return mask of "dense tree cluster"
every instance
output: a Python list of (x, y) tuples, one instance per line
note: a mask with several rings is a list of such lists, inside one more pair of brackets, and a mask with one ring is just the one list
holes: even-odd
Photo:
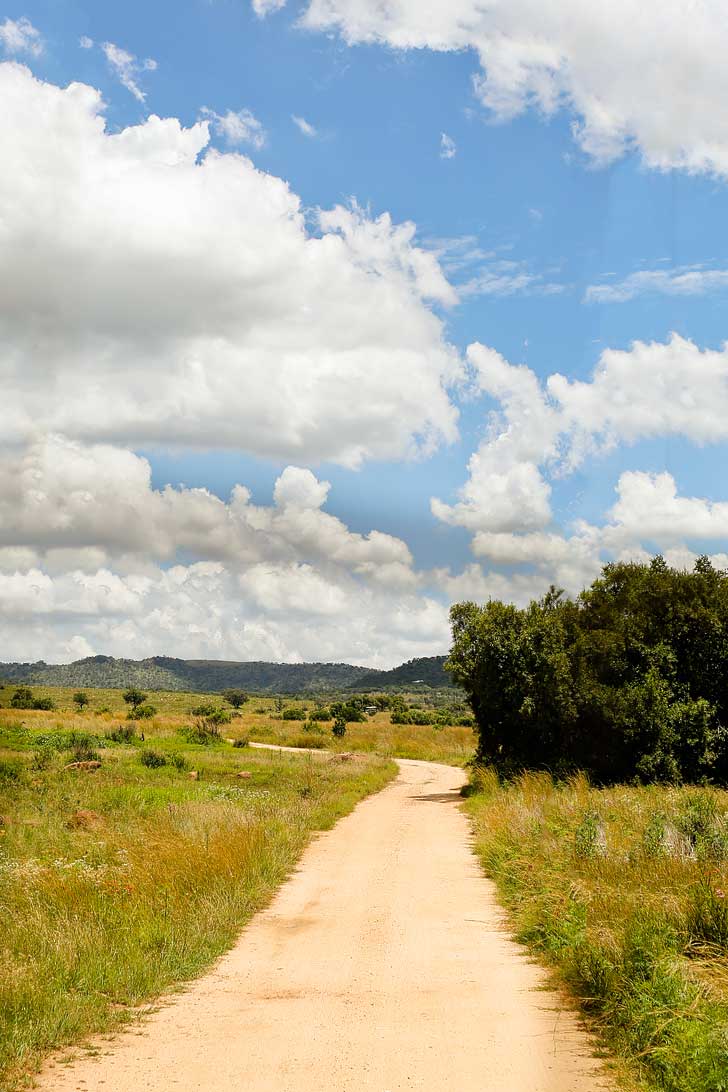
[(526, 768), (547, 768), (558, 774), (583, 768), (597, 781), (639, 780), (677, 782), (728, 781), (728, 573), (716, 571), (707, 558), (699, 558), (692, 573), (669, 568), (661, 556), (649, 564), (621, 563), (606, 565), (601, 576), (573, 602), (553, 587), (545, 597), (522, 609), (493, 600), (481, 607), (469, 601), (452, 607), (453, 644), (447, 669), (466, 692), (476, 718), (479, 737), (478, 758), (507, 773)]

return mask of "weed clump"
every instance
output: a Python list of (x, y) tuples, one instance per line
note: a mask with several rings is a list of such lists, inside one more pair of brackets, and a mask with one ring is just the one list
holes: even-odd
[(167, 765), (167, 757), (159, 751), (152, 748), (144, 748), (140, 753), (140, 762), (146, 767), (150, 769), (157, 769)]
[(132, 744), (138, 740), (136, 723), (128, 723), (120, 725), (106, 733), (106, 738), (111, 741), (121, 744)]
[(220, 724), (216, 717), (209, 716), (197, 717), (193, 724), (185, 727), (181, 731), (182, 736), (188, 743), (204, 745), (216, 744), (221, 742), (220, 728)]

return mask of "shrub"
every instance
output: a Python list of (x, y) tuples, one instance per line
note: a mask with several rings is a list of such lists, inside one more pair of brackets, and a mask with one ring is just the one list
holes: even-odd
[(331, 721), (332, 717), (331, 711), (325, 707), (315, 707), (309, 714), (309, 720), (313, 722)]
[(207, 745), (220, 742), (220, 737), (219, 724), (211, 718), (207, 717), (199, 717), (193, 724), (183, 728), (181, 733), (188, 743)]
[(94, 736), (84, 733), (75, 732), (71, 731), (68, 735), (69, 754), (73, 762), (90, 761), (98, 761), (99, 755), (96, 746), (97, 742)]
[(347, 725), (346, 720), (342, 717), (337, 717), (332, 728), (333, 735), (338, 738), (345, 736), (347, 729)]
[(136, 741), (137, 737), (136, 724), (132, 723), (128, 723), (119, 726), (111, 730), (106, 733), (106, 738), (114, 742), (122, 744), (130, 744)]
[(56, 709), (56, 703), (50, 698), (37, 698), (33, 700), (31, 707), (34, 710), (51, 711)]
[(182, 772), (188, 768), (188, 761), (178, 752), (171, 752), (167, 757), (167, 762), (177, 770)]
[(233, 743), (233, 748), (246, 748), (249, 744), (249, 738), (246, 736), (241, 736), (243, 737), (236, 738)]
[(230, 723), (232, 718), (231, 712), (212, 703), (202, 703), (191, 710), (191, 714), (198, 718), (203, 718), (214, 724), (220, 725)]
[(23, 770), (23, 762), (19, 759), (0, 759), (0, 786), (8, 786), (21, 780)]
[(151, 719), (157, 714), (157, 708), (151, 704), (142, 704), (134, 707), (130, 711), (128, 715), (130, 719)]
[(218, 707), (214, 702), (204, 702), (190, 709), (190, 715), (198, 717), (203, 717), (210, 716), (215, 713)]
[(162, 753), (151, 748), (144, 748), (140, 754), (140, 762), (146, 767), (152, 769), (160, 768), (167, 765), (167, 758)]
[(301, 721), (306, 719), (306, 715), (304, 711), (297, 709), (285, 709), (282, 714), (282, 719), (285, 721)]
[(18, 709), (32, 709), (33, 705), (33, 695), (31, 689), (27, 687), (17, 687), (10, 701), (10, 707)]
[(240, 708), (248, 701), (248, 694), (242, 690), (231, 688), (223, 691), (223, 696), (228, 703), (236, 709)]

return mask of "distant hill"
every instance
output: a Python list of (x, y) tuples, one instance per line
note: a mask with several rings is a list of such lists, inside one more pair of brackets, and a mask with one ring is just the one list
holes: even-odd
[[(33, 663), (0, 663), (0, 680), (11, 683), (30, 683), (38, 685), (96, 688), (119, 688), (134, 686), (149, 690), (182, 690), (210, 692), (236, 687), (259, 693), (300, 693), (355, 688), (370, 689), (370, 680), (377, 679), (372, 688), (381, 689), (421, 680), (433, 686), (450, 685), (441, 667), (439, 674), (433, 665), (442, 664), (444, 656), (413, 660), (392, 671), (380, 672), (364, 667), (340, 663), (299, 663), (291, 664), (256, 661), (242, 662), (206, 660), (186, 660), (167, 657), (153, 657), (142, 660), (118, 659), (106, 656), (94, 656), (65, 665), (53, 665), (40, 661)], [(381, 681), (391, 676), (391, 681)]]
[(423, 684), (430, 687), (454, 687), (451, 677), (444, 669), (445, 656), (415, 658), (393, 669), (385, 671), (373, 671), (367, 674), (363, 683), (367, 690), (376, 690), (392, 688), (407, 688), (419, 684)]

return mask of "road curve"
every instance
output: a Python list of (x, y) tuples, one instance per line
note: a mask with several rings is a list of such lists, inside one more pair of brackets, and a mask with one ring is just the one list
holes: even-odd
[(307, 847), (298, 868), (267, 909), (257, 915), (214, 969), (136, 1027), (103, 1044), (104, 1055), (80, 1058), (69, 1065), (49, 1064), (38, 1079), (42, 1092), (454, 1092), (591, 1092), (609, 1087), (576, 1020), (553, 992), (544, 989), (544, 975), (505, 934), (491, 883), (483, 877), (471, 850), (468, 823), (457, 805), (462, 771), (431, 763), (400, 760), (400, 777)]

